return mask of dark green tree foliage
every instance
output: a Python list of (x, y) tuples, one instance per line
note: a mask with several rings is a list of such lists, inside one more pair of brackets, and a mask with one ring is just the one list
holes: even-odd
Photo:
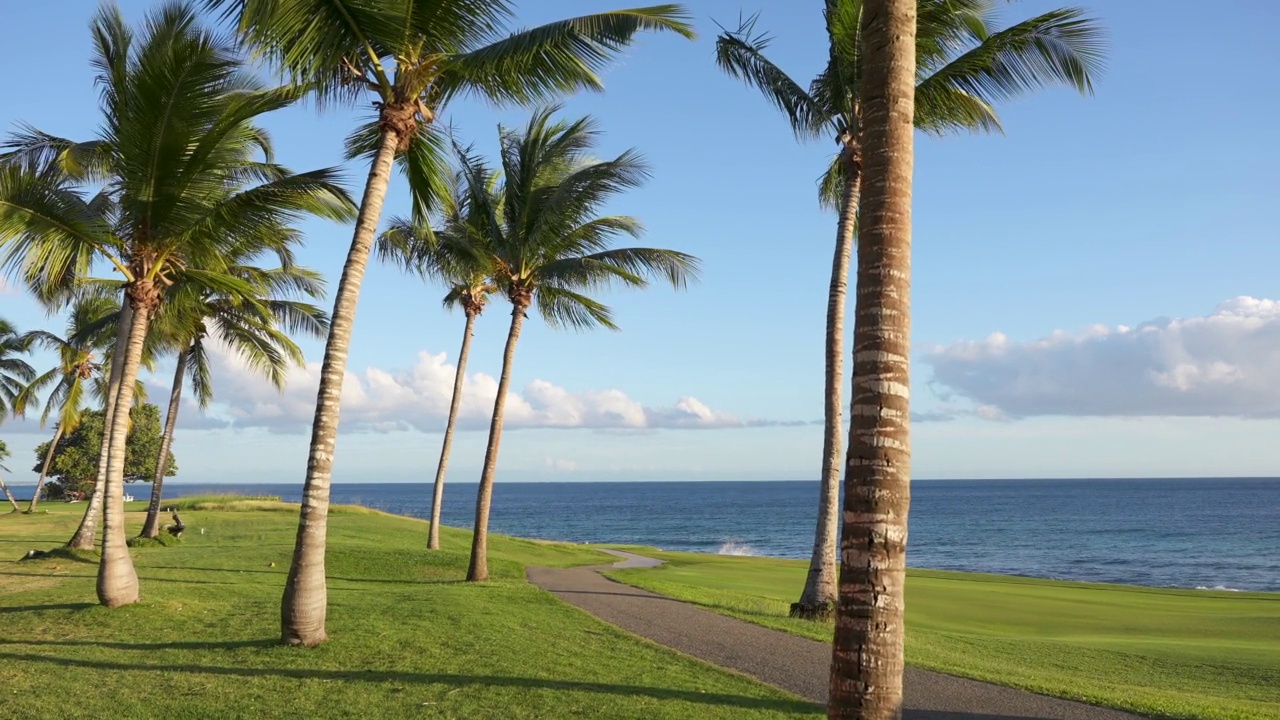
[[(89, 495), (97, 476), (99, 457), (103, 433), (104, 415), (101, 410), (84, 412), (82, 421), (78, 428), (61, 438), (50, 468), (51, 481), (47, 486), (47, 497), (51, 499), (69, 499)], [(131, 427), (128, 435), (124, 478), (126, 482), (151, 481), (155, 472), (162, 434), (159, 408), (153, 404), (143, 404), (134, 408), (131, 414)], [(35, 449), (36, 463), (32, 470), (39, 473), (50, 444), (45, 442)], [(176, 476), (177, 466), (174, 457), (170, 452), (166, 476)]]

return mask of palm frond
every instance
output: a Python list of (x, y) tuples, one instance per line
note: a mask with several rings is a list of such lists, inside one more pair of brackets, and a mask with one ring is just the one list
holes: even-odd
[(771, 41), (771, 36), (756, 31), (755, 26), (758, 16), (753, 14), (734, 30), (725, 30), (716, 40), (716, 63), (726, 74), (755, 88), (772, 104), (785, 114), (797, 138), (803, 140), (816, 139), (830, 128), (831, 118), (826, 108), (821, 105), (784, 71), (766, 57), (765, 53)]
[(637, 33), (645, 31), (671, 31), (688, 38), (695, 36), (686, 11), (678, 5), (668, 4), (580, 16), (521, 31), (483, 47), (444, 56), (439, 63), (439, 77), (436, 83), (440, 104), (457, 95), (473, 93), (501, 103), (533, 104), (579, 90), (602, 90), (603, 84), (598, 74), (629, 44)]
[(934, 86), (944, 86), (959, 91), (985, 104), (997, 102), (1052, 84), (1066, 85), (1088, 95), (1093, 92), (1094, 82), (1105, 66), (1105, 33), (1100, 25), (1078, 8), (1063, 8), (1036, 16), (989, 35), (978, 45), (936, 67), (925, 67), (917, 89), (917, 98), (924, 96), (929, 105), (949, 109), (956, 107), (956, 102), (946, 102), (944, 92)]
[(568, 328), (581, 331), (601, 326), (614, 331), (619, 329), (612, 319), (612, 311), (605, 305), (584, 295), (565, 288), (548, 286), (543, 286), (536, 295), (536, 305), (540, 315), (549, 326)]

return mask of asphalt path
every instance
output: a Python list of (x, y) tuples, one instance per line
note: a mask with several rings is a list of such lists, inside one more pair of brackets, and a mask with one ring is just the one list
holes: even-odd
[[(831, 655), (830, 645), (732, 618), (607, 579), (598, 571), (617, 568), (654, 567), (663, 561), (616, 550), (603, 550), (623, 559), (612, 565), (561, 569), (530, 567), (526, 573), (531, 582), (611, 624), (665, 646), (725, 668), (732, 669), (816, 703), (825, 704)], [(904, 718), (911, 720), (1136, 720), (1137, 715), (909, 667), (904, 678)]]

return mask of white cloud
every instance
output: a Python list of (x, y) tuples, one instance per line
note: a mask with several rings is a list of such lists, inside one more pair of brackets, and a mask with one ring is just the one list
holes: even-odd
[[(505, 411), (505, 428), (583, 428), (629, 430), (726, 428), (794, 424), (790, 423), (737, 417), (711, 408), (693, 397), (681, 397), (668, 407), (648, 407), (616, 389), (573, 392), (545, 380), (535, 379), (519, 392), (509, 393)], [(341, 424), (346, 431), (385, 432), (400, 430), (441, 431), (447, 418), (456, 367), (447, 361), (445, 353), (434, 354), (423, 351), (411, 368), (390, 371), (375, 367), (347, 373), (342, 392)], [(279, 432), (304, 432), (312, 420), (320, 367), (319, 362), (291, 370), (283, 393), (277, 391), (245, 366), (239, 359), (223, 351), (212, 352), (216, 399), (207, 418), (195, 418), (196, 413), (183, 411), (185, 427), (260, 427)], [(460, 430), (487, 429), (499, 383), (493, 376), (479, 372), (466, 375), (458, 421)]]
[(1060, 330), (1035, 341), (1018, 343), (997, 332), (984, 340), (960, 342), (928, 349), (921, 359), (933, 368), (933, 383), (945, 398), (948, 390), (977, 404), (972, 413), (987, 420), (1050, 415), (1085, 416), (1182, 416), (1264, 418), (1280, 417), (1280, 301), (1241, 297), (1222, 303), (1212, 314), (1201, 317), (1155, 320), (1136, 326), (1093, 326), (1075, 334)]

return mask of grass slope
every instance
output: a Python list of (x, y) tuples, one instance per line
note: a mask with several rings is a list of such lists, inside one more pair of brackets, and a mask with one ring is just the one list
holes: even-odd
[[(425, 523), (358, 508), (335, 507), (331, 515), (328, 552), (330, 642), (311, 650), (277, 646), (279, 601), (293, 546), (297, 512), (282, 503), (222, 498), (181, 502), (188, 534), (169, 545), (142, 545), (132, 550), (142, 583), (142, 603), (110, 611), (94, 604), (95, 554), (60, 551), (45, 559), (17, 562), (28, 549), (53, 549), (70, 536), (84, 506), (48, 503), (49, 514), (0, 516), (0, 718), (268, 718), (272, 717), (487, 718), (818, 718), (816, 707), (746, 678), (720, 670), (616, 630), (523, 581), (524, 565), (566, 566), (600, 562), (600, 554), (582, 547), (490, 536), (494, 582), (463, 584), (470, 534), (446, 528), (441, 552), (425, 552)], [(140, 530), (145, 503), (130, 503), (129, 533)]]
[[(1280, 594), (1183, 591), (922, 570), (912, 570), (907, 583), (907, 661), (917, 666), (1060, 696), (1167, 717), (1216, 719), (1280, 718)], [(623, 582), (768, 626), (825, 641), (831, 640), (832, 625), (789, 619), (786, 612), (802, 586), (807, 562), (631, 549), (668, 561), (660, 568), (613, 571), (607, 574)]]

